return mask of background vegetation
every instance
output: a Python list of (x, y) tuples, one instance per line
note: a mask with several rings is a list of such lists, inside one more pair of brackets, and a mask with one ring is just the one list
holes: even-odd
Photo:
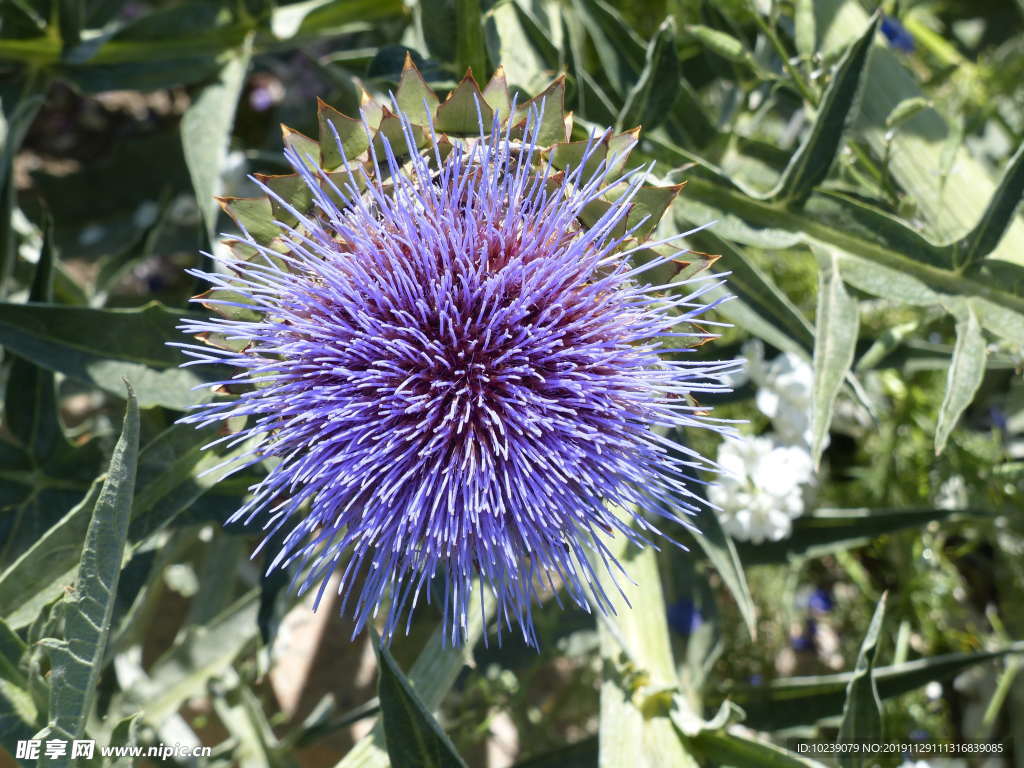
[[(773, 746), (856, 737), (933, 744), (983, 740), (1005, 745), (1000, 757), (956, 763), (1024, 766), (1024, 682), (1018, 674), (1024, 643), (1024, 392), (1019, 375), (1024, 347), (1024, 225), (1014, 212), (1024, 190), (1024, 3), (1001, 0), (925, 0), (878, 9), (872, 0), (409, 0), (163, 2), (8, 0), (0, 6), (0, 326), (5, 397), (0, 462), (0, 764), (13, 763), (17, 740), (87, 734), (101, 745), (171, 743), (212, 745), (214, 755), (184, 764), (262, 766), (386, 766), (451, 765), (604, 766), (817, 765)], [(315, 136), (315, 96), (354, 115), (363, 88), (382, 95), (395, 87), (407, 51), (439, 90), (451, 88), (468, 66), (484, 80), (501, 63), (512, 85), (534, 94), (563, 72), (578, 125), (645, 126), (637, 156), (662, 180), (688, 182), (662, 224), (670, 230), (718, 220), (689, 244), (714, 255), (736, 298), (720, 311), (735, 327), (700, 354), (761, 356), (746, 341), (761, 339), (770, 375), (752, 376), (715, 406), (773, 441), (783, 428), (765, 396), (786, 397), (781, 372), (807, 377), (796, 393), (808, 430), (801, 450), (821, 462), (812, 480), (792, 482), (803, 514), (759, 543), (735, 523), (705, 513), (691, 550), (629, 555), (635, 608), (604, 621), (548, 603), (539, 610), (540, 654), (509, 640), (462, 651), (442, 648), (428, 610), (377, 668), (370, 638), (355, 640), (329, 604), (315, 616), (250, 556), (254, 533), (220, 526), (253, 478), (201, 475), (221, 458), (199, 449), (211, 436), (173, 424), (201, 383), (166, 344), (197, 286), (183, 273), (231, 222), (219, 220), (213, 194), (254, 194), (247, 172), (284, 173), (279, 122)]]

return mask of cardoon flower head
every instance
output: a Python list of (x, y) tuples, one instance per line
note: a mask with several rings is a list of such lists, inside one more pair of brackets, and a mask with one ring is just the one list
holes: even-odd
[[(732, 363), (708, 364), (684, 358), (708, 334), (692, 323), (708, 306), (701, 298), (718, 283), (691, 275), (696, 269), (669, 240), (646, 241), (678, 188), (644, 187), (642, 172), (621, 172), (636, 132), (568, 142), (571, 118), (562, 112), (562, 81), (523, 106), (510, 99), (500, 71), (482, 93), (468, 76), (443, 105), (408, 64), (390, 110), (367, 99), (358, 122), (322, 106), (320, 143), (286, 130), (292, 177), (257, 177), (268, 198), (223, 201), (244, 232), (221, 261), (227, 274), (197, 273), (215, 287), (196, 299), (226, 316), (181, 326), (212, 346), (185, 346), (194, 363), (227, 363), (241, 372), (222, 384), (233, 396), (200, 406), (184, 420), (204, 426), (245, 416), (245, 428), (223, 439), (252, 446), (237, 467), (268, 460), (269, 471), (232, 519), (259, 523), (281, 542), (269, 568), (295, 566), (300, 589), (325, 588), (336, 572), (342, 612), (352, 613), (358, 632), (384, 607), (383, 636), (388, 639), (421, 601), (441, 600), (450, 641), (463, 642), (472, 583), (477, 578), (494, 594), (499, 631), (518, 623), (527, 642), (535, 643), (530, 609), (542, 590), (563, 588), (579, 606), (608, 608), (597, 569), (615, 569), (605, 538), (618, 531), (642, 545), (659, 533), (655, 523), (694, 510), (693, 471), (706, 462), (667, 436), (681, 426), (720, 428), (699, 411), (690, 393), (725, 388), (720, 379)], [(645, 277), (656, 272), (667, 283), (652, 287)]]

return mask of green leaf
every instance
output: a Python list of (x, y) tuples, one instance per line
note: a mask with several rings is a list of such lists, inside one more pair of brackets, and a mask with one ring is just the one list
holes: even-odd
[(886, 508), (830, 509), (825, 508), (815, 510), (795, 520), (792, 534), (789, 538), (776, 542), (764, 542), (757, 545), (741, 542), (737, 544), (740, 559), (745, 565), (780, 564), (862, 546), (882, 535), (910, 529), (922, 529), (928, 522), (965, 518), (994, 516), (994, 513), (976, 509), (945, 509), (923, 508), (892, 509)]
[[(480, 0), (455, 0), (456, 71), (459, 75), (471, 70), (480, 79), (488, 76), (488, 70), (483, 31), (484, 25), (481, 9)], [(484, 126), (489, 129), (490, 125)]]
[(931, 108), (931, 103), (923, 97), (918, 96), (907, 98), (896, 105), (886, 118), (885, 123), (885, 127), (889, 132), (893, 132), (917, 114), (924, 109)]
[(642, 241), (648, 238), (653, 234), (665, 212), (679, 193), (683, 185), (667, 186), (641, 186), (634, 194), (629, 211), (626, 216), (625, 227), (630, 230), (639, 225), (638, 229), (634, 230), (633, 236)]
[[(17, 356), (13, 355), (4, 402), (4, 410), (7, 428), (16, 437), (27, 454), (32, 457), (42, 458), (50, 455), (64, 439), (58, 416), (56, 389), (53, 373)], [(47, 302), (52, 300), (54, 252), (52, 223), (48, 223), (29, 296), (30, 302)]]
[[(115, 747), (130, 747), (138, 745), (141, 713), (136, 713), (121, 719), (112, 730), (108, 746)], [(107, 768), (132, 768), (134, 761), (129, 756), (119, 758), (111, 758)]]
[(413, 5), (413, 9), (417, 30), (429, 54), (439, 61), (450, 62), (455, 60), (457, 42), (452, 32), (456, 28), (457, 22), (454, 3), (446, 0), (421, 0)]
[(635, 82), (643, 66), (645, 55), (645, 44), (616, 8), (603, 0), (575, 0), (574, 7), (595, 47), (604, 75), (608, 78), (614, 91), (623, 99)]
[[(133, 507), (133, 515), (129, 533), (133, 546), (175, 521), (178, 516), (187, 511), (205, 494), (212, 491), (224, 491), (235, 506), (243, 491), (228, 484), (217, 485), (228, 472), (227, 467), (217, 472), (210, 471), (216, 466), (248, 450), (248, 444), (244, 443), (225, 454), (219, 454), (213, 449), (203, 450), (203, 446), (216, 437), (212, 429), (197, 430), (192, 425), (176, 424), (161, 433), (143, 448), (139, 462), (139, 488)], [(251, 481), (245, 477), (241, 477), (242, 488)]]
[(39, 713), (28, 687), (27, 677), (19, 667), (27, 651), (26, 645), (4, 622), (0, 621), (0, 753), (20, 740), (29, 739), (39, 730)]
[(618, 131), (642, 124), (646, 130), (651, 130), (664, 121), (670, 113), (678, 92), (680, 80), (679, 64), (676, 48), (675, 24), (671, 16), (662, 22), (647, 48), (644, 66), (638, 79), (627, 95), (617, 120)]
[(213, 242), (216, 232), (216, 196), (220, 190), (220, 176), (227, 154), (235, 113), (251, 55), (251, 38), (247, 38), (245, 44), (231, 55), (223, 65), (215, 81), (205, 86), (186, 111), (181, 120), (182, 145), (198, 206), (202, 214), (209, 240)]
[(937, 455), (943, 451), (953, 429), (963, 413), (972, 401), (984, 378), (987, 354), (986, 344), (974, 308), (970, 303), (965, 302), (955, 305), (955, 311), (958, 316), (956, 331), (956, 342), (950, 362), (944, 397), (939, 410), (935, 436), (935, 450)]
[(0, 166), (0, 188), (6, 184), (13, 160), (23, 141), (39, 109), (44, 102), (49, 85), (49, 78), (39, 73), (34, 73), (15, 87), (7, 87), (0, 91)]
[(481, 128), (485, 133), (489, 133), (493, 118), (493, 111), (487, 104), (475, 80), (466, 76), (438, 108), (434, 123), (435, 130), (456, 135), (480, 135)]
[(504, 123), (511, 114), (511, 99), (506, 75), (503, 66), (499, 65), (482, 92), (486, 102), (497, 114), (499, 122)]
[(789, 751), (778, 746), (747, 729), (741, 729), (731, 726), (721, 730), (704, 730), (692, 737), (690, 741), (696, 751), (713, 765), (731, 766), (733, 768), (825, 768), (824, 764)]
[(941, 302), (943, 296), (927, 286), (925, 282), (909, 275), (903, 271), (885, 266), (833, 249), (832, 253), (838, 258), (841, 275), (847, 283), (866, 293), (906, 304), (934, 306)]
[[(402, 4), (393, 0), (349, 0), (341, 4), (334, 0), (305, 0), (297, 3), (280, 4), (273, 12), (270, 25), (273, 35), (279, 40), (288, 40), (288, 48), (300, 47), (311, 41), (334, 37), (352, 31), (354, 26), (361, 31), (369, 21), (394, 16), (400, 16), (403, 12)], [(262, 35), (258, 35), (256, 48), (275, 47)]]
[[(427, 711), (436, 711), (446, 693), (450, 690), (462, 668), (472, 659), (471, 650), (484, 632), (481, 614), (476, 608), (481, 602), (478, 584), (469, 603), (475, 608), (469, 612), (465, 646), (461, 648), (452, 647), (445, 634), (443, 625), (437, 628), (411, 668), (407, 678)], [(355, 747), (337, 764), (336, 768), (388, 768), (389, 762), (382, 723), (378, 721), (371, 732), (357, 743)], [(493, 610), (494, 602), (489, 591), (485, 591), (483, 597), (483, 610), (490, 614)]]
[[(882, 707), (874, 677), (874, 666), (879, 636), (883, 622), (887, 597), (885, 593), (879, 601), (859, 650), (856, 666), (848, 684), (842, 722), (837, 741), (847, 743), (856, 741), (881, 742), (883, 736)], [(861, 759), (859, 755), (843, 754), (839, 756), (842, 768), (855, 768), (860, 765)]]
[(837, 256), (831, 253), (819, 254), (819, 285), (813, 366), (814, 374), (812, 412), (812, 440), (811, 453), (816, 464), (820, 459), (831, 422), (833, 405), (844, 380), (852, 365), (858, 334), (859, 322), (858, 303), (847, 294), (840, 275)]
[[(596, 555), (592, 565), (611, 604), (612, 613), (598, 615), (598, 629), (603, 668), (600, 702), (599, 733), (600, 764), (610, 766), (630, 765), (639, 768), (652, 768), (668, 765), (683, 767), (698, 765), (676, 733), (668, 715), (678, 683), (668, 630), (662, 590), (655, 552), (650, 546), (640, 550), (621, 533), (606, 543), (609, 556), (618, 560), (626, 572), (609, 573), (609, 567)], [(616, 511), (625, 520), (625, 512)]]
[(15, 245), (15, 234), (12, 224), (12, 215), (16, 206), (17, 191), (10, 171), (15, 157), (39, 109), (43, 103), (49, 86), (49, 78), (33, 70), (23, 83), (0, 85), (0, 297), (6, 296), (8, 279), (17, 260)]
[(286, 148), (294, 149), (301, 163), (314, 175), (322, 162), (320, 146), (319, 142), (287, 126), (282, 125), (282, 142)]
[[(228, 18), (214, 3), (188, 2), (153, 11), (126, 24), (107, 40), (89, 41), (64, 55), (76, 66), (67, 67), (62, 74), (84, 91), (95, 92), (117, 88), (141, 90), (151, 90), (193, 83), (215, 75), (217, 68), (216, 54), (241, 38), (227, 26)], [(142, 51), (148, 51), (149, 57), (141, 58)]]
[(0, 449), (1, 475), (3, 481), (0, 485), (4, 506), (0, 511), (0, 567), (6, 567), (30, 547), (73, 506), (79, 501), (89, 488), (90, 482), (101, 469), (103, 458), (95, 440), (74, 448), (62, 442), (52, 454), (35, 461), (7, 443)]
[(854, 365), (854, 372), (859, 373), (866, 372), (878, 366), (915, 333), (920, 330), (923, 324), (921, 320), (917, 319), (888, 328), (877, 337), (868, 349), (861, 354)]
[(826, 176), (838, 151), (849, 118), (860, 93), (868, 56), (881, 16), (876, 15), (861, 36), (844, 55), (822, 99), (817, 116), (808, 135), (791, 159), (775, 189), (768, 195), (768, 199), (802, 204), (811, 192)]
[(979, 221), (954, 247), (956, 253), (955, 264), (963, 266), (969, 266), (983, 259), (995, 250), (1011, 223), (1015, 213), (1024, 195), (1024, 144), (1022, 144), (1013, 156)]
[(131, 380), (142, 409), (158, 405), (183, 411), (210, 394), (189, 391), (204, 382), (193, 370), (177, 368), (186, 359), (176, 348), (167, 346), (167, 341), (188, 340), (175, 327), (187, 313), (152, 302), (138, 309), (98, 309), (41, 304), (20, 304), (0, 303), (0, 343), (8, 349), (42, 367), (58, 372), (116, 395), (123, 395), (122, 378)]
[[(211, 430), (197, 430), (189, 425), (173, 425), (150, 442), (140, 451), (128, 541), (133, 553), (150, 536), (175, 522), (182, 513), (193, 507), (201, 497), (217, 484), (224, 472), (199, 475), (227, 458), (212, 451), (202, 451), (201, 447), (215, 437)], [(45, 530), (19, 558), (0, 574), (0, 614), (13, 628), (20, 628), (32, 622), (43, 607), (59, 595), (73, 582), (78, 555), (101, 484), (101, 479), (95, 482), (85, 497), (57, 522)], [(233, 451), (236, 455), (245, 449), (244, 444)]]
[(987, 330), (995, 335), (1019, 345), (1024, 345), (1024, 315), (1016, 313), (990, 301), (974, 297), (967, 300), (975, 312), (981, 325)]
[[(506, 81), (525, 89), (528, 93), (536, 91), (548, 83), (551, 67), (548, 57), (553, 54), (557, 63), (557, 51), (551, 51), (550, 41), (545, 45), (528, 14), (524, 12), (519, 3), (497, 3), (486, 12), (485, 39), (491, 61), (500, 62), (500, 68), (494, 73), (507, 77)], [(504, 119), (510, 112), (510, 103), (507, 93), (492, 102), (491, 94), (485, 89), (484, 94), (488, 102)]]
[(813, 0), (795, 0), (794, 10), (795, 41), (797, 50), (801, 57), (809, 59), (815, 52), (817, 48), (817, 34)]
[[(736, 241), (778, 248), (787, 247), (795, 242), (821, 243), (915, 278), (936, 291), (983, 300), (1003, 310), (1024, 316), (1024, 298), (1007, 291), (1005, 281), (968, 277), (949, 268), (947, 254), (899, 220), (861, 201), (836, 192), (813, 193), (802, 210), (787, 209), (744, 194), (715, 168), (701, 161), (686, 176), (687, 192), (675, 201), (677, 213), (702, 223), (718, 217), (720, 234)], [(694, 156), (666, 142), (652, 141), (649, 136), (644, 146), (654, 151), (654, 156), (647, 154), (647, 158), (677, 165), (681, 162), (694, 162)]]
[[(937, 112), (925, 110), (916, 115), (892, 140), (888, 170), (898, 186), (916, 206), (915, 219), (931, 239), (942, 242), (958, 239), (978, 221), (996, 186), (984, 161), (974, 156), (959, 138), (959, 120), (954, 117), (949, 126)], [(887, 145), (885, 119), (900, 102), (922, 94), (918, 76), (906, 63), (906, 57), (888, 46), (876, 46), (871, 56), (858, 119), (858, 130), (865, 137), (872, 152), (880, 157), (885, 155)], [(819, 20), (829, 19), (828, 27), (823, 27), (822, 49), (826, 56), (850, 42), (850, 31), (862, 29), (868, 17), (862, 5), (844, 0), (817, 0), (815, 6)], [(1002, 261), (1024, 267), (1024, 225), (1019, 220), (1012, 223), (1006, 235), (987, 261)], [(955, 166), (955, 183), (948, 172)]]
[(572, 142), (555, 144), (551, 152), (551, 160), (556, 169), (570, 171), (580, 166), (587, 149), (591, 150), (583, 169), (581, 177), (585, 179), (592, 178), (599, 165), (606, 160), (609, 152), (608, 145), (603, 142), (592, 142), (588, 140), (581, 140)]
[[(108, 474), (96, 502), (86, 536), (74, 591), (67, 609), (65, 623), (65, 640), (48, 643), (52, 666), (48, 733), (70, 739), (78, 738), (84, 733), (85, 722), (93, 703), (110, 628), (127, 536), (139, 449), (139, 414), (137, 402), (129, 386), (124, 426), (111, 458)], [(59, 765), (70, 765), (69, 757), (56, 758)]]
[[(840, 673), (828, 675), (782, 678), (761, 686), (741, 686), (728, 692), (729, 698), (746, 712), (745, 726), (759, 730), (771, 731), (815, 722), (839, 715), (843, 711), (846, 689), (855, 673)], [(1024, 641), (1018, 641), (998, 650), (969, 653), (955, 653), (918, 659), (900, 664), (875, 668), (874, 677), (880, 698), (885, 700), (919, 688), (930, 682), (948, 679), (973, 666), (1011, 654), (1024, 654)]]
[(694, 537), (709, 559), (730, 591), (742, 618), (752, 638), (756, 637), (756, 611), (742, 565), (734, 543), (721, 527), (717, 515), (709, 512), (700, 519), (701, 534)]
[(27, 625), (36, 617), (42, 608), (65, 590), (73, 581), (75, 568), (102, 486), (102, 478), (98, 478), (93, 484), (86, 496), (58, 522), (47, 530), (40, 538), (0, 575), (0, 616), (13, 627), (17, 629)]
[(745, 575), (743, 564), (733, 541), (722, 528), (717, 515), (709, 510), (698, 516), (694, 521), (700, 530), (700, 534), (691, 534), (688, 530), (683, 534), (684, 540), (692, 541), (702, 549), (728, 588), (734, 599), (752, 639), (756, 638), (756, 610)]
[(459, 755), (447, 735), (417, 695), (411, 684), (392, 657), (387, 647), (375, 637), (375, 644), (379, 665), (378, 697), (388, 754), (393, 766), (408, 766), (412, 768), (465, 768), (466, 764)]
[[(694, 247), (709, 253), (721, 254), (722, 258), (717, 266), (727, 273), (725, 290), (737, 298), (722, 303), (717, 308), (724, 316), (781, 350), (809, 355), (814, 345), (814, 333), (810, 324), (800, 311), (772, 280), (768, 277), (745, 251), (723, 239), (708, 228), (688, 238)], [(690, 228), (693, 224), (679, 223), (685, 220), (676, 213), (677, 226)]]
[(229, 668), (221, 677), (212, 697), (213, 709), (236, 743), (232, 757), (241, 766), (271, 766), (284, 768), (295, 764), (278, 756), (279, 743), (264, 714), (262, 702), (257, 698), (249, 686), (243, 682), (237, 672)]
[(726, 32), (702, 25), (695, 24), (686, 26), (687, 33), (697, 40), (703, 47), (728, 61), (746, 65), (752, 68), (756, 66), (753, 57), (740, 40)]

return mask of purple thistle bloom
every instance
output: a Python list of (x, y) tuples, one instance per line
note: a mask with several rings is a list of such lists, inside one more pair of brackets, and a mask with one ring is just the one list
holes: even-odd
[[(590, 150), (578, 167), (557, 175), (534, 143), (542, 116), (533, 110), (522, 138), (499, 126), (445, 150), (435, 141), (417, 152), (409, 121), (402, 119), (406, 146), (394, 147), (381, 135), (371, 145), (374, 162), (387, 171), (369, 176), (357, 165), (346, 163), (347, 181), (339, 187), (290, 148), (285, 153), (313, 195), (315, 215), (303, 215), (265, 186), (266, 193), (300, 222), (295, 228), (278, 221), (286, 253), (243, 239), (258, 255), (246, 262), (220, 259), (231, 275), (194, 273), (244, 298), (218, 303), (259, 312), (260, 320), (185, 321), (181, 328), (191, 334), (223, 334), (245, 345), (237, 351), (182, 344), (195, 363), (226, 363), (242, 371), (223, 385), (242, 392), (232, 399), (203, 404), (183, 420), (202, 426), (248, 416), (246, 427), (223, 441), (256, 444), (235, 466), (236, 470), (270, 458), (272, 467), (231, 520), (260, 521), (268, 537), (281, 529), (284, 542), (268, 569), (296, 564), (301, 592), (319, 584), (318, 602), (334, 573), (340, 570), (341, 611), (353, 615), (357, 634), (385, 605), (385, 641), (439, 585), (449, 640), (464, 643), (472, 580), (478, 577), (494, 595), (499, 634), (518, 622), (526, 642), (537, 644), (530, 611), (541, 590), (563, 588), (579, 607), (609, 609), (596, 569), (616, 567), (603, 539), (617, 530), (642, 546), (658, 535), (658, 518), (686, 524), (685, 514), (696, 510), (695, 471), (711, 463), (665, 436), (674, 427), (726, 428), (687, 399), (688, 393), (725, 390), (732, 364), (678, 359), (709, 335), (690, 323), (710, 306), (701, 298), (721, 283), (711, 276), (655, 287), (637, 281), (646, 270), (680, 255), (679, 250), (637, 266), (629, 258), (641, 250), (623, 226), (643, 173), (625, 174), (627, 190), (589, 230), (578, 223), (582, 210), (623, 178), (611, 157), (584, 173)], [(412, 156), (403, 167), (395, 154)]]

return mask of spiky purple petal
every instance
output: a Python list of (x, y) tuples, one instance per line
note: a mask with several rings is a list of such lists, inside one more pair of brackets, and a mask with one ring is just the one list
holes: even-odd
[[(691, 324), (708, 307), (703, 297), (718, 284), (707, 278), (656, 290), (637, 281), (649, 266), (634, 265), (621, 228), (642, 175), (637, 172), (595, 226), (581, 227), (579, 215), (619, 180), (612, 157), (586, 177), (582, 168), (556, 175), (532, 140), (541, 115), (534, 113), (521, 140), (495, 125), (489, 135), (460, 144), (445, 157), (436, 143), (419, 155), (406, 122), (409, 161), (402, 167), (386, 139), (376, 160), (387, 171), (370, 178), (353, 169), (343, 189), (312, 173), (293, 149), (285, 153), (314, 194), (315, 216), (291, 210), (301, 223), (295, 228), (280, 224), (286, 254), (245, 239), (260, 254), (247, 262), (221, 260), (231, 275), (195, 273), (245, 298), (224, 303), (257, 311), (262, 319), (186, 321), (181, 328), (191, 334), (224, 334), (246, 343), (241, 352), (183, 344), (195, 363), (228, 363), (242, 372), (226, 384), (247, 389), (234, 398), (201, 405), (183, 420), (205, 426), (243, 415), (249, 422), (231, 441), (255, 438), (256, 446), (237, 466), (270, 458), (276, 463), (231, 520), (260, 521), (269, 535), (281, 530), (284, 541), (270, 568), (301, 564), (301, 590), (320, 588), (339, 570), (343, 612), (352, 613), (358, 633), (386, 603), (385, 639), (439, 583), (450, 641), (462, 643), (472, 580), (478, 575), (495, 596), (500, 629), (518, 623), (527, 642), (536, 643), (530, 610), (541, 589), (563, 587), (579, 606), (608, 608), (595, 568), (616, 568), (603, 540), (617, 530), (642, 545), (658, 533), (654, 521), (694, 510), (694, 469), (706, 466), (704, 459), (663, 436), (676, 427), (722, 428), (686, 400), (690, 392), (721, 390), (730, 363), (710, 364), (672, 359), (706, 335)], [(625, 523), (612, 508), (628, 509), (633, 525)]]

